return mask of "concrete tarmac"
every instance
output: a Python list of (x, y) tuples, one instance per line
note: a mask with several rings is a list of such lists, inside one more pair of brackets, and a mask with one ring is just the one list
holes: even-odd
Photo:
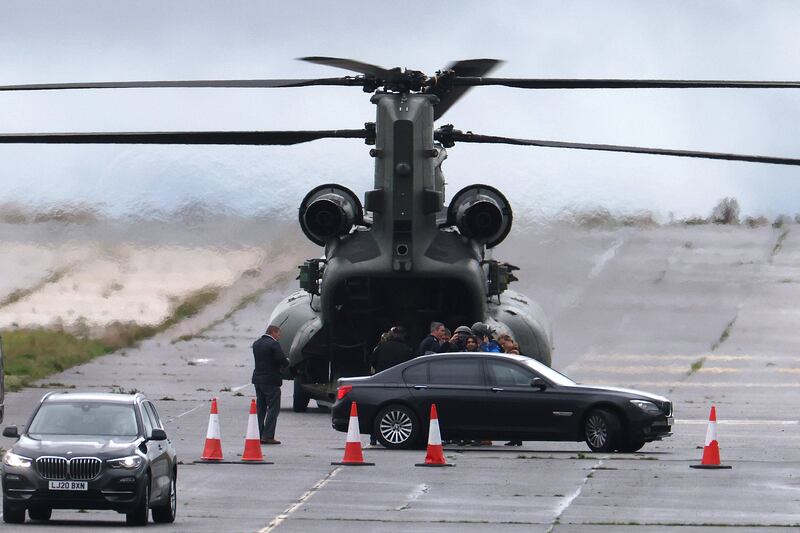
[[(339, 467), (329, 464), (342, 458), (345, 435), (330, 429), (330, 415), (312, 407), (303, 415), (291, 411), (292, 382), (285, 383), (277, 436), (284, 444), (262, 447), (271, 465), (195, 465), (203, 446), (211, 396), (219, 397), (223, 451), (227, 460), (242, 453), (252, 387), (250, 343), (261, 333), (272, 307), (294, 284), (275, 286), (255, 302), (191, 340), (176, 342), (169, 331), (132, 349), (112, 354), (46, 379), (42, 389), (32, 388), (7, 395), (6, 424), (23, 424), (45, 389), (142, 391), (155, 401), (179, 454), (178, 517), (174, 525), (148, 525), (155, 530), (196, 532), (341, 531), (411, 532), (480, 531), (595, 533), (790, 531), (800, 526), (800, 408), (800, 310), (800, 229), (700, 226), (590, 231), (554, 226), (527, 236), (526, 248), (510, 245), (494, 255), (522, 267), (521, 281), (512, 288), (539, 300), (553, 321), (556, 345), (552, 365), (580, 382), (634, 387), (666, 395), (675, 403), (674, 435), (632, 454), (595, 454), (583, 443), (526, 442), (524, 446), (446, 447), (446, 457), (456, 468), (414, 468), (424, 457), (424, 450), (390, 451), (365, 445), (364, 454), (374, 467)], [(3, 531), (47, 531), (67, 529), (102, 532), (126, 529), (123, 516), (108, 512), (55, 511), (49, 524), (3, 525)], [(722, 460), (731, 470), (703, 471), (688, 468), (700, 460), (711, 403), (716, 404)]]

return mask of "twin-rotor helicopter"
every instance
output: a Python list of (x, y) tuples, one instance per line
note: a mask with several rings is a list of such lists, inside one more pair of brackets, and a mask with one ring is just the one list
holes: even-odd
[(13, 91), (208, 87), (285, 88), (315, 86), (356, 86), (371, 94), (377, 119), (357, 129), (288, 131), (217, 131), (0, 134), (0, 143), (194, 144), (211, 145), (291, 145), (329, 138), (363, 139), (375, 164), (374, 188), (360, 197), (343, 185), (328, 183), (313, 188), (299, 203), (299, 224), (306, 237), (324, 249), (320, 258), (308, 259), (300, 268), (300, 290), (284, 299), (274, 310), (268, 322), (282, 327), (281, 343), (290, 360), (294, 386), (294, 410), (303, 412), (311, 399), (330, 401), (338, 377), (367, 374), (369, 357), (384, 331), (401, 324), (417, 342), (427, 334), (430, 322), (439, 321), (453, 326), (483, 321), (499, 333), (509, 333), (518, 342), (522, 353), (550, 365), (552, 340), (549, 323), (540, 307), (532, 300), (507, 288), (516, 279), (514, 266), (494, 259), (488, 251), (503, 241), (512, 229), (512, 207), (501, 191), (487, 183), (462, 187), (445, 206), (445, 183), (442, 167), (448, 149), (456, 143), (491, 143), (674, 156), (799, 166), (800, 159), (613, 145), (564, 142), (481, 135), (434, 123), (472, 87), (495, 85), (525, 89), (782, 88), (800, 88), (800, 82), (697, 80), (553, 79), (486, 78), (501, 61), (489, 59), (460, 60), (431, 76), (419, 71), (399, 68), (388, 69), (348, 59), (306, 56), (305, 61), (350, 70), (359, 75), (332, 78), (68, 83), (0, 86), (0, 91)]

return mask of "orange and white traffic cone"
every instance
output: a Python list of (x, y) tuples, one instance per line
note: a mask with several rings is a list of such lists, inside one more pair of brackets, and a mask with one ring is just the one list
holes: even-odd
[(252, 398), (249, 413), (244, 449), (241, 459), (247, 462), (264, 462), (264, 459), (261, 448), (258, 427), (256, 400)]
[(424, 463), (415, 464), (415, 466), (430, 467), (451, 467), (456, 465), (447, 463), (444, 457), (437, 412), (435, 404), (431, 404), (430, 421), (427, 451)]
[(360, 437), (360, 431), (357, 410), (356, 402), (352, 402), (351, 406), (349, 422), (343, 459), (341, 462), (332, 462), (331, 465), (364, 466), (374, 466), (375, 463), (364, 462)]
[(715, 406), (712, 405), (710, 413), (706, 436), (701, 463), (696, 465), (690, 465), (691, 468), (708, 469), (729, 469), (733, 467), (726, 465), (722, 465), (720, 461), (719, 446), (717, 439), (717, 423)]
[(204, 449), (202, 454), (201, 459), (205, 461), (219, 461), (223, 460), (221, 444), (221, 438), (218, 414), (217, 399), (213, 397), (212, 401), (210, 415)]

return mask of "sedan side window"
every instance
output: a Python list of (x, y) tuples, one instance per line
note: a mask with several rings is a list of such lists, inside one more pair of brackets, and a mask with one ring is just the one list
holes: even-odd
[(430, 362), (430, 384), (459, 385), (475, 385), (480, 386), (485, 385), (481, 371), (481, 360), (477, 358), (471, 358), (469, 359), (450, 359)]
[(499, 386), (529, 386), (534, 375), (515, 365), (497, 361), (489, 361), (488, 364), (490, 378), (493, 384)]
[(428, 364), (426, 363), (410, 366), (403, 371), (403, 376), (405, 383), (410, 385), (417, 384), (424, 384), (428, 383)]

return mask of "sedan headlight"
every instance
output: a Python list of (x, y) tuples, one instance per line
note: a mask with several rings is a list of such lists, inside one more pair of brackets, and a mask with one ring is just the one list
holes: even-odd
[(4, 464), (10, 467), (26, 468), (30, 467), (32, 463), (32, 459), (13, 453), (9, 451), (5, 453), (3, 460)]
[(649, 401), (639, 400), (630, 400), (631, 403), (639, 408), (645, 412), (649, 414), (658, 414), (662, 412), (659, 407), (653, 403)]
[(136, 469), (141, 465), (143, 461), (142, 457), (135, 455), (114, 459), (106, 460), (110, 468)]

